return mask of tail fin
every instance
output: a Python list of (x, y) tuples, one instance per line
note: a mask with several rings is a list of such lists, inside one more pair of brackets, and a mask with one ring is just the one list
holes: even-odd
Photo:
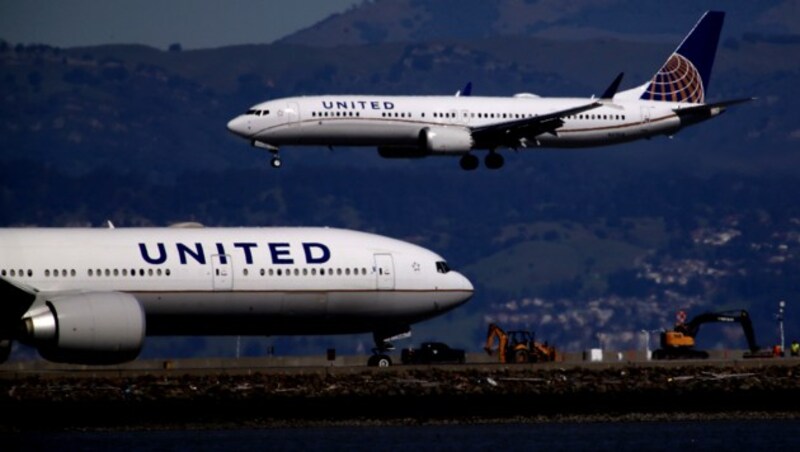
[(646, 86), (640, 99), (645, 100), (675, 102), (704, 103), (709, 84), (710, 76), (717, 48), (725, 13), (718, 11), (707, 11), (683, 41)]

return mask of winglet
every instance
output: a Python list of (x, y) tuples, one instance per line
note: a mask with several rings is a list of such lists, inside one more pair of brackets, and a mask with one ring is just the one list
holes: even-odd
[(471, 94), (472, 88), (472, 84), (473, 83), (469, 82), (464, 86), (464, 88), (456, 92), (455, 95), (456, 97), (465, 96), (470, 96)]
[(615, 95), (616, 94), (621, 82), (625, 72), (621, 72), (608, 87), (602, 95), (600, 99), (607, 100), (612, 100)]

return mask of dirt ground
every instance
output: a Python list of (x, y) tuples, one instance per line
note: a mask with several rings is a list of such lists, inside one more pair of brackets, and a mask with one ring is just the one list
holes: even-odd
[(324, 368), (284, 370), (208, 369), (198, 372), (121, 372), (113, 376), (93, 373), (41, 373), (0, 375), (0, 424), (4, 430), (97, 428), (106, 429), (169, 428), (223, 428), (252, 426), (464, 422), (555, 422), (567, 420), (598, 421), (735, 417), (740, 418), (800, 418), (800, 360), (796, 363), (756, 363), (745, 366), (692, 364), (543, 367), (532, 365), (434, 366), (401, 366), (385, 369), (357, 368), (342, 370)]

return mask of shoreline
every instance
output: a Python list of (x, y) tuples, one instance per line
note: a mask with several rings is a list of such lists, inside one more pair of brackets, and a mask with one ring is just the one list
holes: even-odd
[(415, 425), (593, 422), (654, 422), (749, 419), (759, 420), (800, 419), (800, 362), (753, 363), (745, 368), (735, 364), (675, 363), (669, 366), (620, 365), (612, 366), (541, 367), (534, 365), (398, 366), (385, 369), (274, 369), (232, 373), (225, 369), (188, 373), (180, 370), (140, 374), (101, 376), (90, 374), (55, 375), (51, 373), (0, 374), (0, 431), (144, 430), (404, 426)]

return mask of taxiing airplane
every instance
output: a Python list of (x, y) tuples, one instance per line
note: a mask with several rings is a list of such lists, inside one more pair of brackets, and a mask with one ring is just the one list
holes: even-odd
[(411, 324), (438, 316), (466, 302), (474, 294), (470, 280), (450, 268), (442, 257), (417, 245), (382, 236), (343, 229), (317, 228), (228, 228), (172, 227), (164, 228), (0, 228), (0, 362), (7, 359), (14, 339), (37, 348), (41, 356), (50, 361), (86, 364), (112, 364), (134, 360), (140, 353), (146, 335), (307, 335), (373, 333), (377, 345), (369, 365), (391, 365), (389, 339), (409, 333)]
[(480, 97), (471, 95), (471, 83), (452, 96), (329, 95), (283, 98), (257, 104), (227, 124), (228, 130), (273, 154), (272, 167), (280, 167), (279, 147), (296, 145), (377, 147), (380, 155), (389, 158), (418, 158), (434, 155), (460, 156), (460, 166), (466, 170), (474, 170), (480, 163), (473, 150), (489, 150), (484, 163), (490, 169), (502, 168), (504, 160), (498, 148), (520, 149), (546, 147), (592, 147), (626, 142), (661, 135), (671, 136), (684, 127), (718, 116), (729, 106), (747, 101), (752, 98), (706, 103), (709, 81), (724, 17), (724, 12), (708, 11), (699, 21), (651, 80), (635, 88), (616, 93), (623, 74), (618, 76), (600, 98), (548, 98), (526, 93), (505, 97)]

